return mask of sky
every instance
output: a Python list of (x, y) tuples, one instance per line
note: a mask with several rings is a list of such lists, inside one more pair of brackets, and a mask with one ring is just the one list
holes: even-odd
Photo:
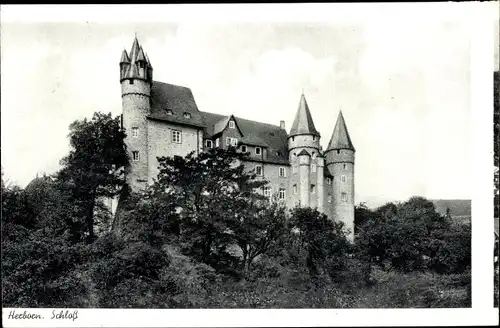
[[(338, 114), (342, 110), (356, 153), (355, 179), (356, 203), (380, 204), (386, 201), (399, 201), (417, 195), (435, 199), (468, 199), (472, 197), (466, 180), (471, 178), (471, 114), (471, 20), (433, 14), (431, 19), (423, 19), (408, 9), (397, 17), (381, 9), (377, 19), (269, 20), (194, 21), (190, 19), (141, 20), (139, 15), (124, 16), (134, 18), (106, 20), (88, 9), (88, 18), (72, 6), (57, 13), (65, 19), (43, 18), (43, 12), (27, 17), (2, 9), (1, 40), (1, 114), (2, 168), (7, 179), (23, 187), (38, 174), (58, 171), (60, 159), (69, 152), (68, 127), (71, 122), (91, 116), (96, 111), (121, 114), (121, 104), (118, 63), (123, 49), (130, 49), (135, 33), (152, 62), (155, 80), (190, 87), (201, 111), (227, 114), (278, 125), (282, 119), (290, 129), (303, 89), (317, 130), (321, 133), (321, 144), (325, 150), (331, 136)], [(497, 38), (490, 58), (498, 68), (498, 20), (492, 17), (492, 27)]]

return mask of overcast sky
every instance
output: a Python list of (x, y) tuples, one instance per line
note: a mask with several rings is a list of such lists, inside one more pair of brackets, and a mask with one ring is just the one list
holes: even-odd
[[(75, 120), (91, 116), (94, 111), (121, 113), (121, 104), (118, 63), (123, 49), (130, 49), (135, 33), (152, 62), (155, 80), (190, 87), (200, 110), (228, 114), (278, 125), (284, 119), (288, 130), (291, 126), (303, 88), (324, 149), (331, 136), (338, 112), (342, 109), (356, 152), (356, 202), (377, 203), (388, 200), (404, 200), (414, 195), (436, 198), (471, 199), (467, 182), (471, 172), (470, 97), (470, 59), (471, 43), (470, 22), (458, 19), (424, 20), (411, 15), (395, 19), (390, 15), (367, 21), (295, 22), (237, 22), (192, 24), (177, 21), (169, 23), (133, 22), (103, 22), (83, 19), (64, 22), (4, 22), (1, 26), (1, 116), (2, 166), (7, 179), (24, 186), (39, 172), (53, 173), (58, 169), (59, 161), (68, 151), (68, 125)], [(498, 41), (494, 57), (498, 64)], [(495, 35), (499, 36), (497, 20)]]

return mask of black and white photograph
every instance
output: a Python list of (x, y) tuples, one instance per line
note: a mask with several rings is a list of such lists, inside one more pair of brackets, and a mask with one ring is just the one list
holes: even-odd
[(174, 326), (181, 327), (373, 325), (411, 325), (498, 324), (499, 84), (499, 1), (477, 3), (409, 3), (146, 5), (1, 5), (1, 182), (2, 320), (5, 327), (121, 326)]

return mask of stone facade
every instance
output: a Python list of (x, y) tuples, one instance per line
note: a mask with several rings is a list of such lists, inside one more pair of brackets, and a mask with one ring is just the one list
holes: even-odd
[(258, 173), (258, 178), (269, 181), (268, 185), (259, 192), (283, 202), (289, 207), (299, 206), (316, 208), (333, 220), (343, 221), (351, 232), (351, 239), (354, 225), (354, 150), (342, 113), (340, 113), (327, 149), (323, 151), (320, 145), (320, 134), (315, 128), (305, 96), (301, 97), (296, 117), (288, 134), (283, 120), (278, 126), (243, 119), (231, 115), (227, 116), (199, 111), (189, 88), (153, 81), (153, 71), (151, 63), (136, 38), (129, 55), (124, 49), (120, 63), (120, 82), (122, 86), (123, 125), (127, 133), (126, 143), (131, 160), (130, 165), (127, 169), (127, 181), (133, 190), (139, 190), (152, 183), (158, 172), (158, 156), (185, 156), (191, 152), (199, 153), (210, 148), (225, 148), (232, 145), (249, 154), (244, 164), (248, 170)]

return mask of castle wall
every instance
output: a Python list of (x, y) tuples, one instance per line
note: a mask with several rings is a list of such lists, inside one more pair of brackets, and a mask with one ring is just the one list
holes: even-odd
[[(135, 190), (145, 188), (148, 177), (148, 150), (147, 121), (145, 116), (149, 114), (150, 106), (150, 88), (147, 82), (140, 80), (135, 80), (132, 85), (129, 80), (124, 80), (121, 85), (122, 87), (122, 102), (123, 118), (122, 123), (127, 135), (125, 142), (130, 160), (130, 164), (127, 168), (127, 182)], [(133, 157), (133, 152), (138, 152), (139, 156), (137, 161)], [(133, 136), (133, 128), (137, 129), (137, 136)]]
[[(264, 187), (271, 187), (271, 192), (273, 197), (277, 197), (280, 188), (285, 189), (285, 202), (289, 203), (290, 193), (288, 184), (290, 171), (290, 167), (286, 165), (273, 164), (248, 161), (244, 161), (245, 169), (249, 171), (255, 170), (256, 165), (261, 165), (263, 168), (263, 176), (257, 177), (257, 180), (265, 180), (269, 183)], [(280, 167), (285, 168), (285, 177), (279, 177), (279, 171)], [(262, 193), (264, 191), (259, 191)]]
[[(147, 169), (149, 173), (148, 178), (149, 183), (152, 183), (154, 177), (155, 179), (159, 173), (157, 157), (168, 156), (179, 156), (184, 157), (194, 150), (196, 155), (202, 150), (203, 142), (203, 134), (201, 130), (196, 128), (174, 124), (167, 122), (148, 120), (148, 142), (149, 164)], [(173, 142), (173, 131), (181, 131), (181, 143), (177, 143)]]
[(330, 163), (328, 167), (330, 171), (334, 176), (332, 183), (333, 203), (331, 218), (336, 221), (340, 221), (344, 222), (346, 228), (350, 230), (351, 232), (349, 236), (352, 241), (354, 228), (354, 206), (355, 202), (354, 195), (354, 163), (339, 162), (337, 163)]

